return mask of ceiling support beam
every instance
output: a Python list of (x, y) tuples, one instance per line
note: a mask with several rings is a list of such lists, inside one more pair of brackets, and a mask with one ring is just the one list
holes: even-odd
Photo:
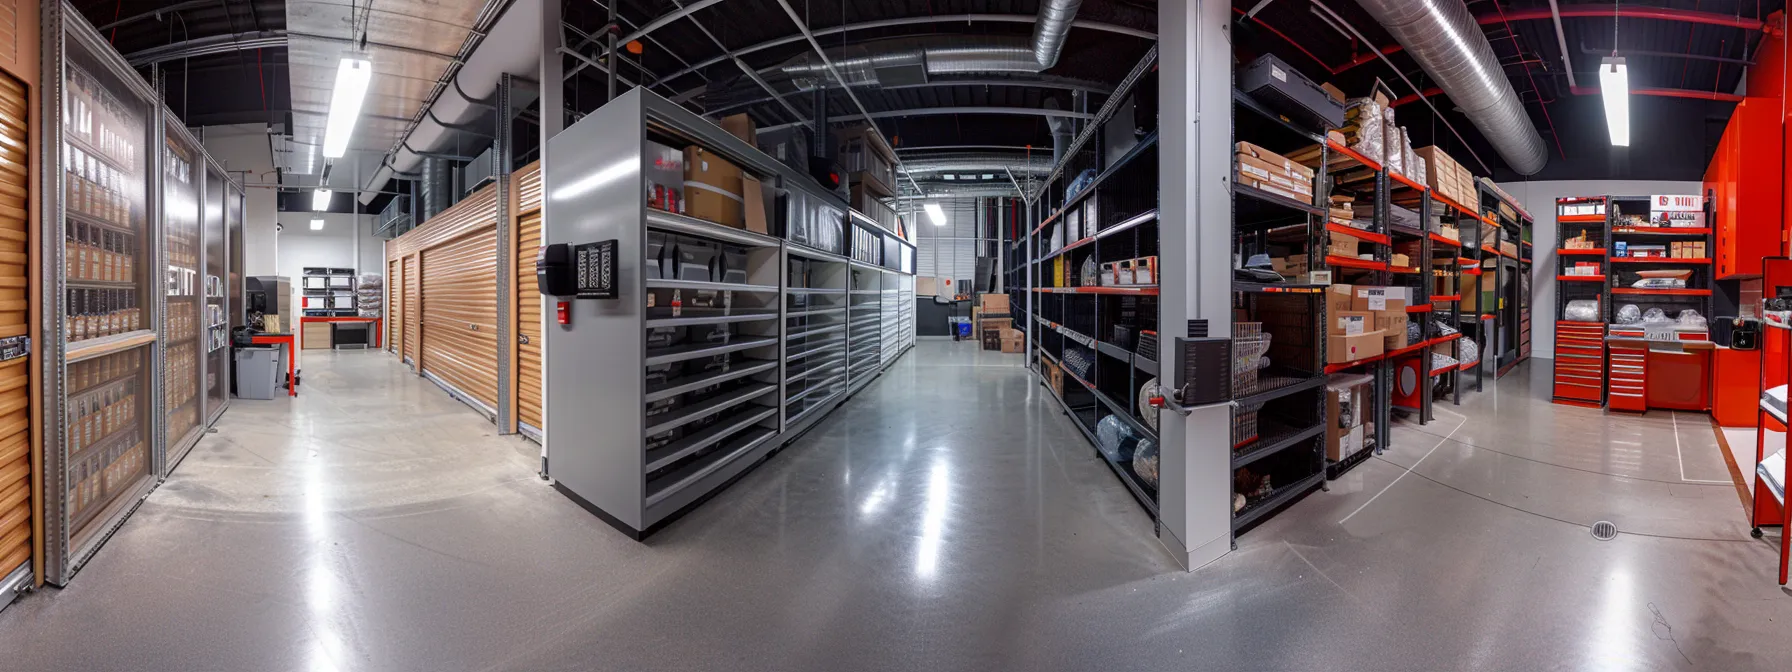
[[(1073, 91), (1081, 91), (1106, 95), (1112, 93), (1112, 88), (1099, 85), (1060, 78), (1045, 77), (1037, 79), (995, 79), (941, 80), (915, 84), (891, 85), (883, 85), (878, 88), (885, 90), (945, 87), (952, 86), (1003, 86), (1033, 88), (1058, 89)], [(706, 113), (713, 115), (748, 106), (771, 102), (774, 98), (759, 98), (721, 106), (706, 108)], [(798, 93), (809, 92), (809, 88), (799, 88)], [(757, 72), (748, 75), (758, 81)]]
[(125, 17), (103, 25), (97, 26), (96, 31), (103, 32), (118, 27), (146, 19), (154, 18), (159, 20), (163, 14), (204, 7), (211, 7), (217, 5), (217, 0), (188, 0), (170, 5), (159, 7), (154, 10)]
[[(724, 0), (699, 0), (653, 20), (634, 31), (617, 39), (616, 42), (624, 44), (647, 36), (656, 30), (700, 10), (719, 3)], [(586, 66), (582, 63), (564, 76), (569, 78), (575, 75)], [(587, 35), (585, 41), (576, 46), (575, 50), (581, 48), (595, 39)], [(615, 50), (613, 46), (598, 54), (599, 58)], [(616, 0), (611, 0), (611, 16), (615, 16), (613, 4)]]
[(1527, 8), (1506, 11), (1503, 16), (1499, 13), (1477, 16), (1476, 21), (1481, 25), (1487, 25), (1522, 20), (1554, 20), (1559, 13), (1559, 17), (1610, 17), (1639, 18), (1732, 27), (1747, 30), (1773, 31), (1763, 20), (1729, 14), (1655, 7), (1600, 5), (1560, 5), (1556, 7)]
[[(854, 23), (811, 31), (812, 36), (819, 37), (855, 31), (914, 25), (984, 22), (1001, 23), (1034, 23), (1037, 19), (1036, 14), (954, 14), (910, 17)], [(666, 82), (727, 60), (732, 56), (737, 57), (774, 47), (802, 42), (806, 36), (798, 34), (747, 46), (728, 54), (703, 61), (660, 78), (651, 84), (656, 87)], [(1149, 40), (1156, 40), (1155, 33), (1107, 23), (1079, 20), (1073, 22), (1072, 27), (1133, 36)], [(675, 97), (673, 102), (682, 102)]]
[(267, 31), (207, 36), (137, 51), (125, 56), (127, 62), (134, 67), (203, 56), (287, 46), (289, 36), (283, 31)]
[[(912, 116), (928, 116), (970, 114), (986, 114), (1049, 117), (1066, 117), (1084, 120), (1093, 120), (1096, 114), (1041, 108), (1009, 107), (968, 107), (942, 107), (916, 108), (874, 112), (862, 112), (860, 116), (866, 119), (898, 118)], [(757, 128), (761, 132), (777, 130), (800, 125), (792, 123)], [(833, 122), (847, 122), (852, 120), (829, 120)]]

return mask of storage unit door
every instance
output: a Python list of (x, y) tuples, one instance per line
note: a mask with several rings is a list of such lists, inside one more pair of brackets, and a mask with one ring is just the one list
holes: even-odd
[(519, 336), (517, 372), (517, 417), (519, 421), (537, 429), (542, 428), (542, 396), (543, 390), (542, 369), (541, 296), (537, 289), (534, 261), (541, 239), (541, 211), (524, 214), (519, 220), (516, 268), (517, 278), (517, 332)]
[[(24, 86), (10, 76), (0, 75), (0, 337), (26, 335), (29, 321), (27, 291), (28, 250), (27, 98)], [(32, 539), (30, 388), (31, 356), (0, 363), (0, 579), (13, 573), (31, 557)]]
[(403, 332), (403, 342), (402, 360), (417, 362), (419, 336), (421, 331), (418, 324), (420, 284), (419, 272), (416, 255), (403, 257), (403, 296), (402, 307), (404, 318), (410, 322)]
[(388, 261), (387, 288), (388, 294), (386, 302), (390, 312), (388, 316), (389, 332), (384, 341), (386, 348), (389, 352), (397, 352), (401, 348), (403, 329), (403, 278), (400, 259)]
[(494, 227), (480, 227), (464, 235), (421, 252), (421, 292), (422, 370), (478, 401), (489, 409), (496, 409), (498, 344), (497, 311), (497, 241)]

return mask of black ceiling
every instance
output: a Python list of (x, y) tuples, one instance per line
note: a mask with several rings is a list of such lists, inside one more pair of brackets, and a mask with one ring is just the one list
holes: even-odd
[[(1478, 18), (1494, 50), (1550, 152), (1550, 163), (1532, 179), (1700, 179), (1734, 101), (1632, 95), (1633, 145), (1628, 149), (1610, 147), (1599, 97), (1571, 92), (1547, 0), (1473, 0), (1467, 6)], [(1623, 17), (1616, 20), (1608, 16), (1563, 16), (1563, 30), (1579, 87), (1596, 89), (1599, 58), (1612, 54), (1615, 26), (1618, 54), (1626, 57), (1632, 89), (1675, 89), (1688, 95), (1736, 93), (1746, 62), (1752, 60), (1763, 37), (1761, 30), (1650, 18)], [(1319, 0), (1361, 31), (1371, 45), (1343, 35), (1316, 17), (1312, 0), (1275, 1), (1250, 20), (1241, 18), (1257, 2), (1241, 0), (1234, 4), (1234, 17), (1241, 19), (1235, 41), (1241, 60), (1272, 52), (1315, 80), (1334, 82), (1349, 95), (1362, 95), (1380, 78), (1400, 96), (1434, 87), (1422, 69), (1401, 50), (1386, 55), (1394, 65), (1370, 57), (1378, 47), (1398, 46), (1364, 10), (1351, 0)], [(1397, 108), (1398, 123), (1407, 126), (1416, 144), (1437, 144), (1452, 152), (1477, 156), (1492, 170), (1483, 172), (1468, 156), (1456, 157), (1478, 173), (1490, 172), (1499, 180), (1518, 179), (1466, 118), (1451, 107), (1447, 95), (1430, 98), (1442, 116), (1414, 99)], [(1783, 3), (1725, 0), (1655, 0), (1621, 5), (1624, 9), (1666, 8), (1753, 20), (1779, 10)], [(1559, 8), (1613, 7), (1561, 1)]]
[[(190, 126), (281, 121), (291, 106), (285, 47), (238, 50), (166, 61), (159, 64), (165, 87), (165, 98), (171, 110)], [(284, 0), (210, 0), (169, 2), (153, 0), (83, 0), (74, 4), (84, 17), (126, 58), (145, 50), (179, 44), (231, 39), (285, 29), (286, 10)], [(138, 70), (147, 78), (151, 70), (146, 64)]]

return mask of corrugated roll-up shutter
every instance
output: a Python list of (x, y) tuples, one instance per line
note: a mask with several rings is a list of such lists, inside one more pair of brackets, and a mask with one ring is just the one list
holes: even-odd
[(498, 364), (496, 188), (494, 183), (433, 218), (423, 227), (399, 239), (420, 249), (421, 300), (420, 327), (422, 339), (421, 370), (469, 396), (489, 409), (497, 408)]
[(402, 257), (403, 295), (402, 308), (403, 316), (407, 323), (403, 330), (402, 353), (401, 360), (417, 361), (419, 330), (416, 321), (419, 311), (420, 282), (416, 255)]
[[(28, 236), (28, 97), (23, 84), (9, 76), (0, 75), (0, 337), (28, 334), (29, 309), (27, 272), (29, 267)], [(0, 578), (9, 575), (29, 560), (32, 550), (32, 480), (30, 409), (30, 373), (35, 355), (0, 363)]]
[(401, 348), (403, 329), (403, 278), (400, 259), (389, 260), (386, 286), (388, 293), (386, 304), (389, 308), (389, 333), (384, 341), (387, 352), (398, 352)]
[(542, 225), (540, 164), (534, 163), (518, 171), (516, 182), (518, 194), (518, 238), (516, 267), (517, 295), (516, 306), (517, 332), (519, 336), (517, 372), (517, 419), (537, 429), (542, 429), (542, 363), (541, 296), (537, 290), (534, 263), (541, 241)]

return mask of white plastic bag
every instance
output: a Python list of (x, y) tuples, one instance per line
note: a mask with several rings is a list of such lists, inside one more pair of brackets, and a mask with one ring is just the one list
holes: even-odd
[(1640, 308), (1634, 304), (1623, 304), (1618, 310), (1616, 314), (1616, 324), (1633, 324), (1641, 322), (1643, 318)]
[(1601, 321), (1599, 314), (1599, 302), (1595, 300), (1570, 300), (1564, 310), (1564, 319), (1570, 321), (1593, 322)]

